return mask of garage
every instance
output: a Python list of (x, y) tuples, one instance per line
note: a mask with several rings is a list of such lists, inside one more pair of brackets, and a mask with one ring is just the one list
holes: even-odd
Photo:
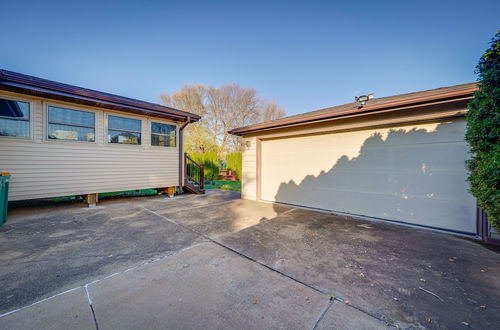
[(467, 146), (463, 140), (464, 120), (456, 120), (442, 123), (403, 126), (358, 131), (267, 140), (262, 141), (262, 200), (271, 201), (367, 216), (468, 233), (475, 233), (475, 204), (467, 189), (465, 161), (467, 156)]
[(464, 139), (466, 124), (467, 103), (476, 88), (475, 83), (371, 100), (362, 105), (354, 103), (321, 110), (233, 130), (233, 134), (242, 135), (244, 142), (242, 192), (243, 198), (253, 199), (363, 216), (468, 235), (476, 235), (476, 201), (468, 191), (466, 163), (468, 156), (468, 147)]

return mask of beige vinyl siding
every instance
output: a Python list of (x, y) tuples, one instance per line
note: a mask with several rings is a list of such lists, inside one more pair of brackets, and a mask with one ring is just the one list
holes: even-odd
[[(256, 147), (257, 140), (254, 136), (249, 138), (244, 138), (243, 141), (244, 149), (242, 153), (242, 189), (241, 196), (245, 199), (256, 200), (257, 180), (257, 170)], [(246, 145), (248, 142), (250, 145), (248, 148)]]
[[(45, 118), (43, 112), (43, 103), (40, 101), (34, 101), (32, 99), (30, 104), (31, 108), (30, 123), (32, 127), (32, 134), (33, 132), (32, 138), (34, 142), (41, 143), (43, 140), (43, 136), (45, 131), (43, 125)], [(0, 97), (2, 96), (0, 93)]]
[[(179, 182), (178, 172), (179, 160), (178, 148), (150, 146), (150, 121), (176, 124), (169, 121), (141, 116), (137, 116), (95, 108), (37, 98), (32, 99), (12, 93), (0, 92), (0, 97), (30, 101), (31, 139), (0, 137), (0, 171), (11, 173), (9, 200), (18, 200), (115, 191), (177, 186)], [(55, 105), (71, 109), (96, 112), (95, 143), (70, 141), (47, 140), (47, 105)], [(107, 114), (142, 120), (142, 145), (124, 145), (107, 143)]]
[(407, 125), (324, 134), (262, 140), (262, 199), (267, 200), (379, 218), (467, 233), (475, 233), (475, 200), (468, 191), (467, 174), (465, 163), (468, 156), (468, 147), (464, 140), (465, 120), (461, 118), (439, 122)]

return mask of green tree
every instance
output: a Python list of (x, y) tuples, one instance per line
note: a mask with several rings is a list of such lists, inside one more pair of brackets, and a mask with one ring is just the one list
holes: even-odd
[(208, 113), (206, 105), (206, 89), (204, 85), (190, 84), (192, 85), (184, 85), (179, 91), (172, 95), (164, 93), (160, 95), (160, 100), (166, 105), (200, 115), (203, 118), (199, 122), (193, 123), (187, 126), (184, 131), (184, 145), (186, 153), (202, 153), (214, 151), (218, 151), (218, 145), (217, 145), (212, 132), (209, 127), (207, 127), (205, 118), (207, 117)]
[(216, 151), (210, 151), (212, 152), (198, 153), (192, 153), (188, 155), (196, 162), (200, 164), (204, 164), (204, 176), (206, 180), (217, 180), (219, 177), (219, 159)]
[(253, 124), (258, 122), (277, 119), (286, 115), (285, 111), (274, 102), (258, 97), (256, 89), (244, 87), (234, 84), (217, 87), (192, 84), (182, 86), (179, 91), (171, 95), (164, 93), (160, 95), (160, 99), (165, 105), (201, 115), (202, 119), (198, 122), (188, 125), (185, 130), (185, 150), (189, 153), (202, 153), (216, 151), (220, 159), (224, 159), (227, 153), (241, 150), (241, 137), (230, 135), (229, 130), (239, 127)]
[(469, 104), (469, 111), (467, 115), (467, 124), (466, 141), (470, 144), (472, 157), (468, 162), (469, 174), (469, 181), (471, 185), (471, 193), (478, 199), (478, 205), (487, 212), (490, 223), (500, 230), (500, 102), (500, 29), (491, 42), (491, 46), (482, 56), (476, 68), (476, 72), (479, 76), (479, 89)]
[(228, 153), (226, 159), (226, 164), (227, 169), (236, 171), (237, 180), (241, 180), (242, 170), (242, 152), (234, 152), (232, 153)]

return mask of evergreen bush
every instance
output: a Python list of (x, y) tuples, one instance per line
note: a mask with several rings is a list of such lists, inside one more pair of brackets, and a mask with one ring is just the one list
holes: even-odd
[(240, 152), (232, 152), (234, 153), (229, 153), (227, 156), (226, 165), (227, 169), (236, 171), (237, 180), (241, 180), (242, 170), (242, 153)]
[(471, 187), (470, 191), (477, 199), (478, 205), (486, 211), (490, 223), (500, 230), (500, 102), (500, 29), (491, 42), (491, 46), (482, 56), (476, 68), (476, 72), (479, 76), (479, 90), (475, 94), (468, 106), (466, 140), (469, 144), (472, 157), (467, 163), (469, 170), (469, 180)]

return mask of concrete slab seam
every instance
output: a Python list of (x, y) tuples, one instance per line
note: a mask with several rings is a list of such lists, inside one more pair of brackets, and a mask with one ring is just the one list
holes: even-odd
[(88, 285), (90, 284), (86, 284), (84, 287), (88, 301), (89, 305), (92, 305), (92, 300), (90, 296), (89, 290), (88, 289)]
[(328, 293), (321, 290), (299, 280), (292, 277), (261, 262), (240, 252), (229, 247), (217, 241), (202, 233), (196, 231), (190, 228), (176, 222), (175, 221), (157, 213), (146, 208), (144, 208), (148, 211), (152, 213), (165, 219), (166, 220), (184, 228), (204, 238), (217, 245), (238, 255), (242, 257), (260, 265), (268, 269), (281, 275), (305, 286), (315, 291), (328, 296)]
[(36, 305), (62, 295), (76, 290), (82, 287), (77, 287), (58, 293), (54, 295), (35, 302), (33, 303), (14, 310), (4, 313), (0, 315), (0, 318), (2, 318), (9, 315), (20, 311), (25, 309)]
[[(327, 295), (330, 299), (338, 301), (363, 313), (382, 322), (387, 325), (393, 327), (397, 327), (390, 323), (366, 311), (359, 307), (349, 304), (345, 303), (343, 299), (339, 298), (336, 293), (333, 293), (322, 290), (302, 281), (299, 280), (289, 275), (271, 267), (253, 258), (231, 248), (215, 240), (204, 234), (178, 223), (175, 221), (145, 207), (142, 207), (146, 210), (172, 223), (182, 227), (204, 238), (213, 243), (238, 255), (242, 257), (260, 265), (265, 268), (281, 275), (282, 276), (292, 280), (317, 292), (324, 295)], [(295, 208), (285, 212), (290, 212), (297, 209)]]
[(316, 322), (313, 328), (313, 330), (316, 330), (326, 314), (333, 304), (333, 300), (334, 299), (330, 298), (327, 305), (322, 312), (320, 316)]
[(93, 317), (96, 330), (99, 330), (99, 327), (96, 315), (92, 304), (90, 305), (89, 305)]
[[(86, 284), (84, 287), (87, 297), (89, 305), (94, 322), (96, 330), (99, 330), (99, 327), (96, 315), (93, 307), (92, 300), (89, 293), (88, 286), (90, 284)], [(97, 281), (92, 282), (93, 283)]]
[(2, 318), (20, 311), (44, 302), (65, 294), (74, 291), (78, 289), (85, 289), (86, 293), (89, 304), (92, 305), (92, 301), (88, 290), (88, 286), (97, 283), (115, 276), (159, 261), (169, 257), (175, 256), (184, 252), (191, 249), (207, 243), (208, 242), (202, 242), (173, 252), (153, 259), (139, 264), (121, 271), (112, 274), (102, 278), (93, 281), (67, 290), (56, 294), (19, 308), (2, 314), (0, 316)]
[(400, 327), (395, 325), (395, 322), (389, 322), (361, 308), (355, 305), (349, 304), (342, 301), (338, 300), (339, 301), (343, 303), (343, 304), (347, 306), (355, 309), (373, 318), (378, 320), (386, 325), (390, 327), (394, 327), (395, 328), (400, 329)]

